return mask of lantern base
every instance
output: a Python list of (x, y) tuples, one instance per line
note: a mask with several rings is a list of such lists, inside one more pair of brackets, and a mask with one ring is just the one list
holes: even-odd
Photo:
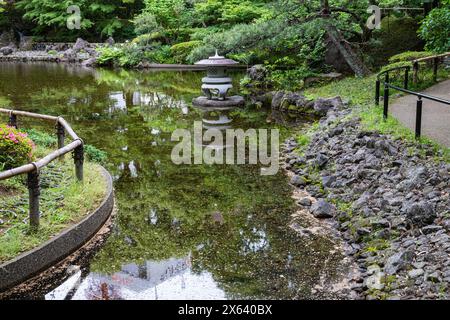
[(194, 98), (192, 102), (194, 106), (202, 108), (208, 108), (227, 109), (231, 108), (244, 106), (245, 102), (243, 97), (239, 96), (232, 96), (228, 97), (224, 100), (211, 100), (206, 97), (202, 96), (200, 97)]

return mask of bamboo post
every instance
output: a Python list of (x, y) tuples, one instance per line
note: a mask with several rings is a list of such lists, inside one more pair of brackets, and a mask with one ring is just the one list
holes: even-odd
[(11, 113), (9, 117), (9, 126), (13, 127), (17, 129), (18, 128), (17, 121), (17, 115)]
[[(58, 145), (58, 149), (60, 149), (64, 147), (65, 143), (65, 130), (63, 126), (58, 122), (56, 126), (57, 135)], [(61, 161), (62, 160), (64, 159), (64, 154), (63, 154), (59, 157)]]
[(30, 225), (37, 228), (39, 226), (40, 214), (39, 208), (40, 186), (40, 179), (39, 172), (36, 168), (35, 170), (28, 173), (27, 182), (28, 189), (29, 193), (29, 215)]
[(437, 74), (438, 70), (439, 58), (434, 58), (433, 61), (433, 81), (436, 82), (437, 80)]
[(413, 65), (413, 83), (417, 85), (418, 79), (419, 63), (418, 62), (414, 62)]
[(408, 89), (409, 77), (409, 69), (410, 71), (409, 67), (405, 69), (404, 87), (406, 89)]
[(75, 148), (74, 151), (74, 160), (77, 180), (81, 182), (83, 181), (83, 174), (84, 154), (84, 147), (82, 143), (81, 145)]

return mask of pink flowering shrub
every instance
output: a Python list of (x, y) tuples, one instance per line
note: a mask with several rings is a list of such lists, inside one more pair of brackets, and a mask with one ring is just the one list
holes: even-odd
[(20, 166), (27, 163), (31, 162), (33, 158), (33, 151), (35, 146), (31, 139), (27, 137), (26, 133), (21, 132), (13, 127), (5, 125), (0, 125), (0, 170), (4, 170), (9, 169)]

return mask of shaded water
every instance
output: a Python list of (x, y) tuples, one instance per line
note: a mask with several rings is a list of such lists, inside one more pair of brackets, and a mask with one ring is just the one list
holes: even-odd
[[(112, 235), (88, 267), (73, 298), (78, 299), (95, 299), (105, 294), (112, 298), (137, 299), (197, 299), (230, 298), (289, 299), (318, 297), (310, 291), (319, 281), (321, 276), (334, 277), (333, 262), (340, 257), (329, 253), (330, 241), (323, 239), (302, 239), (288, 226), (295, 207), (286, 176), (280, 171), (276, 176), (260, 176), (259, 166), (239, 165), (174, 165), (169, 157), (174, 143), (170, 141), (170, 133), (177, 128), (191, 128), (194, 120), (202, 119), (201, 112), (190, 105), (191, 99), (199, 94), (202, 72), (171, 72), (92, 70), (54, 64), (14, 64), (2, 63), (0, 67), (0, 103), (4, 106), (41, 113), (64, 116), (85, 141), (107, 152), (109, 158), (107, 168), (113, 175), (119, 212)], [(234, 128), (268, 128), (266, 112), (245, 110), (231, 113)], [(62, 285), (46, 295), (47, 299), (63, 299), (81, 276), (77, 274)], [(237, 82), (242, 75), (236, 73), (233, 78)]]

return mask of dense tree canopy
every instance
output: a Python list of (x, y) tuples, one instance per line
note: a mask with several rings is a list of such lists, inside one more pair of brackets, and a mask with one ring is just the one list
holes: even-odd
[[(291, 78), (297, 80), (316, 73), (324, 72), (333, 69), (324, 63), (329, 46), (335, 46), (356, 74), (367, 74), (367, 67), (375, 68), (387, 62), (388, 56), (379, 50), (389, 47), (389, 55), (408, 50), (420, 50), (423, 45), (416, 32), (423, 19), (419, 35), (426, 43), (427, 49), (440, 52), (449, 50), (448, 18), (450, 7), (448, 0), (428, 2), (421, 0), (193, 0), (7, 0), (0, 7), (4, 10), (0, 19), (0, 29), (12, 28), (18, 33), (33, 35), (38, 39), (54, 41), (72, 41), (81, 36), (92, 41), (100, 41), (112, 36), (120, 42), (131, 40), (127, 44), (112, 48), (103, 49), (100, 63), (124, 66), (134, 66), (143, 61), (162, 63), (192, 63), (213, 53), (217, 49), (223, 54), (247, 64), (262, 63), (268, 65), (276, 82), (282, 83)], [(381, 12), (386, 21), (380, 30), (367, 27), (367, 21), (372, 14), (368, 9), (372, 4), (384, 8)], [(70, 5), (79, 5), (81, 17), (81, 30), (70, 30), (65, 26), (71, 14), (66, 11)], [(396, 21), (398, 26), (405, 24), (411, 29), (404, 35), (405, 41), (399, 41), (390, 29), (391, 21)], [(401, 27), (397, 32), (400, 39), (403, 31)], [(430, 9), (439, 4), (439, 8)]]

